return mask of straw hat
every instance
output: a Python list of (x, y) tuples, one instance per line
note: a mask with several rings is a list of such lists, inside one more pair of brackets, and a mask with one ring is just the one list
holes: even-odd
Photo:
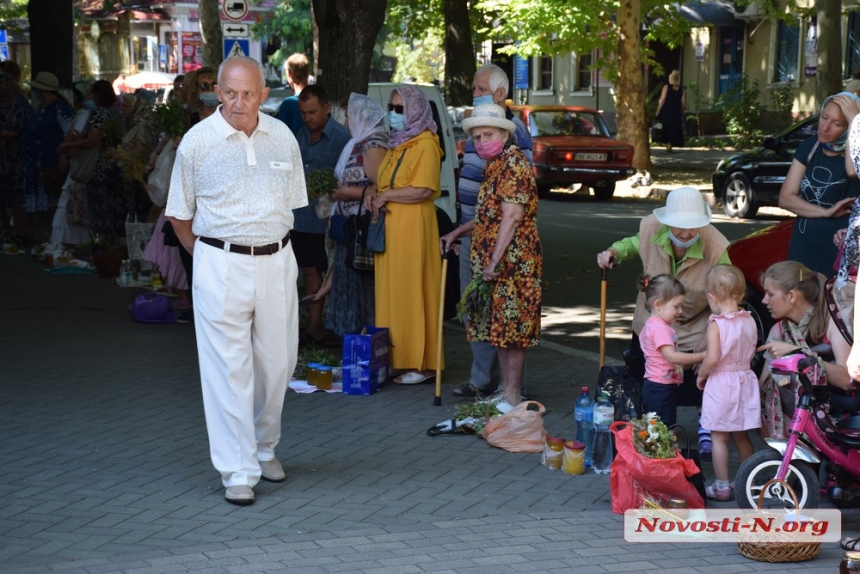
[(690, 187), (679, 187), (670, 192), (667, 198), (666, 206), (654, 209), (653, 213), (659, 222), (668, 226), (683, 229), (696, 229), (708, 225), (711, 221), (711, 208), (703, 198), (698, 189)]
[(507, 119), (504, 108), (495, 104), (481, 104), (473, 108), (471, 117), (467, 118), (462, 121), (462, 126), (463, 130), (471, 135), (471, 129), (478, 127), (484, 127), (488, 126), (497, 127), (505, 130), (512, 134), (516, 131), (516, 125), (511, 121)]
[(44, 91), (55, 92), (59, 90), (59, 80), (54, 74), (47, 72), (39, 72), (34, 80), (30, 82), (31, 87)]

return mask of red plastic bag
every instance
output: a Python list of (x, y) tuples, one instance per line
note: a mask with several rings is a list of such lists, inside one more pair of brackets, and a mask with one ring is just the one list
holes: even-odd
[[(545, 411), (545, 406), (535, 401), (524, 401), (505, 414), (490, 418), (484, 428), (482, 434), (489, 444), (513, 452), (542, 452), (547, 434), (544, 427), (542, 415)], [(535, 405), (538, 410), (529, 410), (530, 405)]]
[(673, 459), (653, 459), (642, 455), (635, 450), (633, 443), (632, 426), (624, 421), (615, 421), (609, 428), (615, 436), (615, 444), (618, 453), (611, 466), (610, 477), (610, 487), (613, 513), (623, 514), (626, 510), (641, 508), (644, 498), (649, 497), (657, 500), (678, 499), (685, 499), (687, 508), (694, 509), (706, 508), (704, 501), (694, 486), (686, 479), (700, 472), (694, 461), (683, 458), (678, 452)]

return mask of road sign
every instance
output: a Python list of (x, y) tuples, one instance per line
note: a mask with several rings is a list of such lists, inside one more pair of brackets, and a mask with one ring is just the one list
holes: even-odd
[(250, 39), (234, 38), (225, 39), (223, 40), (224, 58), (225, 59), (235, 56), (249, 56), (250, 50)]
[(248, 2), (247, 0), (223, 0), (222, 7), (222, 11), (227, 18), (237, 21), (243, 20), (248, 13), (249, 9)]
[(247, 38), (250, 34), (250, 26), (245, 23), (238, 23), (234, 22), (224, 23), (222, 21), (222, 30), (224, 38)]
[(9, 52), (8, 45), (4, 44), (0, 44), (0, 60), (8, 60), (9, 58)]
[(7, 33), (6, 29), (0, 29), (0, 44), (7, 44)]

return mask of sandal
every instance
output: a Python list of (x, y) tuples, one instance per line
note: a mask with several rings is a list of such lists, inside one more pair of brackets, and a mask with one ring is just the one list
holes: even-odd
[(435, 372), (427, 371), (411, 371), (397, 377), (393, 381), (394, 383), (399, 384), (408, 385), (421, 383), (435, 377)]
[(466, 383), (454, 388), (452, 391), (452, 395), (456, 397), (480, 397), (490, 393), (485, 393), (483, 390), (478, 388), (474, 385), (470, 383)]
[(860, 536), (852, 538), (851, 537), (845, 538), (840, 541), (840, 545), (843, 550), (852, 551), (860, 551)]
[(724, 488), (718, 488), (713, 484), (706, 487), (706, 495), (708, 499), (721, 502), (727, 502), (732, 500), (732, 490), (731, 486)]

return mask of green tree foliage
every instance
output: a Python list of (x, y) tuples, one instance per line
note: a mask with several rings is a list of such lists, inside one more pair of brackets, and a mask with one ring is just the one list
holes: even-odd
[(762, 134), (757, 127), (762, 109), (759, 99), (759, 87), (757, 82), (751, 81), (747, 75), (743, 74), (729, 89), (718, 97), (715, 103), (716, 108), (723, 113), (728, 133), (732, 135), (736, 148), (743, 149), (754, 147), (760, 143)]
[(431, 31), (421, 39), (411, 42), (400, 42), (395, 44), (395, 48), (397, 60), (397, 66), (392, 81), (399, 82), (412, 81), (422, 83), (430, 83), (443, 77), (445, 56), (442, 39), (436, 31)]
[(280, 68), (283, 61), (293, 53), (303, 53), (312, 59), (313, 30), (310, 0), (283, 0), (274, 7), (271, 18), (266, 19), (253, 26), (252, 31), (254, 38), (259, 39), (269, 36), (275, 36), (280, 42), (280, 47), (269, 61)]
[(27, 15), (27, 10), (28, 0), (0, 0), (0, 28), (7, 29), (15, 29), (15, 23), (6, 21), (18, 18), (25, 18)]

